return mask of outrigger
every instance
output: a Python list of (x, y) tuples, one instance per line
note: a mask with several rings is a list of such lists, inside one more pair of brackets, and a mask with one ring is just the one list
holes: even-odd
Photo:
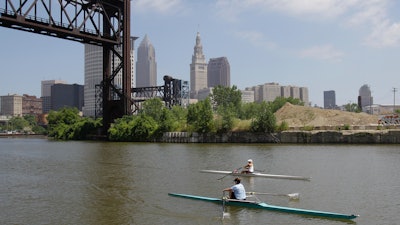
[(320, 217), (336, 219), (345, 219), (349, 220), (354, 219), (358, 217), (358, 215), (350, 214), (344, 214), (331, 212), (312, 210), (296, 208), (287, 207), (272, 205), (262, 202), (256, 201), (240, 200), (220, 198), (216, 198), (200, 196), (184, 194), (174, 193), (167, 193), (171, 196), (186, 198), (197, 200), (207, 201), (211, 202), (233, 206), (245, 207), (263, 209), (273, 211), (283, 212), (303, 215)]
[(282, 179), (297, 180), (301, 180), (310, 181), (311, 179), (310, 177), (296, 176), (290, 175), (286, 175), (268, 174), (256, 172), (252, 173), (242, 173), (239, 171), (231, 171), (211, 170), (200, 170), (200, 172), (207, 173), (222, 174), (226, 176), (230, 175), (233, 176), (253, 177), (260, 177), (278, 179)]

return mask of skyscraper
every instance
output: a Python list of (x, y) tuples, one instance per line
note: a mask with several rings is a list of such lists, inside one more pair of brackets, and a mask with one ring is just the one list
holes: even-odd
[(146, 87), (157, 86), (157, 66), (155, 56), (155, 50), (148, 37), (147, 33), (144, 38), (140, 44), (138, 48), (136, 67), (137, 74), (136, 75), (137, 82), (136, 87)]
[(194, 47), (194, 53), (192, 56), (192, 62), (190, 65), (190, 97), (192, 98), (196, 98), (198, 91), (204, 88), (207, 88), (207, 65), (206, 60), (204, 55), (199, 32), (197, 32), (196, 41), (196, 43)]
[(336, 106), (336, 101), (335, 92), (334, 90), (330, 90), (328, 91), (324, 91), (324, 108), (327, 109), (334, 109)]
[(226, 87), (230, 87), (230, 65), (227, 58), (225, 57), (221, 57), (217, 58), (211, 58), (209, 61), (208, 66), (207, 77), (208, 83), (208, 87), (215, 87), (219, 85)]
[[(102, 101), (101, 96), (96, 96), (96, 86), (101, 89), (100, 84), (103, 79), (103, 48), (100, 46), (85, 44), (84, 55), (85, 53), (84, 75), (85, 79), (84, 88), (84, 105), (82, 109), (84, 116), (88, 116), (93, 117), (97, 116), (96, 114), (96, 110), (99, 106), (96, 102), (96, 100)], [(134, 42), (138, 37), (131, 37), (130, 40), (131, 49), (130, 53), (131, 67), (131, 86), (135, 88), (135, 65)], [(114, 77), (114, 85), (118, 87), (122, 87), (122, 70)], [(118, 57), (114, 57), (114, 64), (117, 65), (121, 62)], [(116, 50), (122, 54), (122, 49), (118, 48)]]
[(370, 88), (367, 84), (364, 84), (359, 90), (360, 107), (365, 111), (365, 107), (367, 106), (371, 106), (373, 104), (373, 100), (372, 95)]

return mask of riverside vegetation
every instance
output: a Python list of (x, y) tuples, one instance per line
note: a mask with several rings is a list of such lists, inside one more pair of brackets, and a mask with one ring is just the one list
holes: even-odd
[[(186, 108), (178, 106), (174, 106), (170, 109), (164, 106), (163, 102), (158, 98), (150, 99), (144, 102), (142, 107), (137, 114), (122, 117), (115, 120), (111, 125), (108, 131), (108, 139), (112, 141), (154, 141), (161, 137), (165, 132), (195, 132), (201, 134), (217, 134), (233, 132), (242, 132), (271, 133), (284, 131), (292, 127), (293, 119), (287, 118), (281, 114), (275, 115), (278, 110), (283, 111), (289, 111), (294, 115), (291, 117), (299, 117), (301, 114), (298, 110), (305, 112), (312, 120), (318, 117), (309, 112), (312, 107), (301, 107), (305, 104), (298, 99), (279, 97), (272, 102), (250, 103), (241, 103), (241, 93), (236, 86), (228, 87), (219, 86), (214, 88), (213, 93), (206, 99), (190, 105)], [(47, 117), (48, 123), (46, 133), (49, 137), (62, 140), (82, 140), (91, 139), (97, 135), (102, 126), (102, 120), (79, 116), (79, 111), (74, 108), (65, 108), (58, 111), (51, 111)], [(307, 124), (304, 118), (302, 122), (303, 129), (310, 130), (315, 124)], [(352, 115), (359, 114), (354, 112), (354, 106), (349, 106)], [(325, 111), (321, 109), (322, 112), (329, 114), (331, 111)], [(341, 127), (346, 127), (350, 124), (342, 124)], [(297, 106), (299, 108), (288, 107), (287, 106)], [(334, 110), (338, 113), (342, 111)]]

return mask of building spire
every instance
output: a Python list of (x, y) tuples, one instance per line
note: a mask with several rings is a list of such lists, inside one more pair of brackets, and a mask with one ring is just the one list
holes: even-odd
[(200, 34), (201, 33), (197, 32), (196, 41), (196, 46), (201, 46), (201, 43)]
[(190, 65), (191, 70), (190, 71), (190, 80), (191, 98), (197, 98), (197, 94), (199, 90), (206, 88), (207, 88), (207, 65), (206, 60), (204, 55), (199, 32), (197, 32), (196, 39), (196, 43), (194, 47), (194, 52), (192, 56), (192, 62)]
[(196, 40), (196, 45), (194, 47), (194, 57), (199, 58), (204, 58), (202, 46), (200, 37), (200, 33), (198, 32), (197, 31)]

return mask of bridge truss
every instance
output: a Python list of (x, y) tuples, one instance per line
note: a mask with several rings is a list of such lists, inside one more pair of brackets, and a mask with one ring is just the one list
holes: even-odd
[[(134, 102), (131, 97), (130, 42), (130, 0), (15, 0), (0, 0), (0, 26), (23, 31), (90, 44), (101, 46), (103, 47), (103, 79), (101, 84), (102, 94), (102, 108), (104, 129), (104, 133), (107, 131), (112, 121), (116, 118), (131, 114), (134, 107)], [(114, 86), (114, 78), (122, 70), (122, 88)], [(117, 65), (110, 63), (113, 57), (119, 57), (121, 62)], [(117, 50), (118, 48), (122, 49), (122, 55)]]
[[(165, 86), (137, 88), (131, 88), (130, 33), (130, 0), (0, 0), (0, 26), (13, 29), (89, 44), (103, 46), (103, 81), (95, 87), (96, 99), (96, 116), (103, 116), (103, 134), (106, 134), (111, 123), (117, 118), (134, 113), (138, 110), (142, 101), (154, 97), (160, 97), (169, 108), (175, 105), (187, 106), (189, 102), (189, 89), (187, 81), (178, 80), (168, 76), (164, 76)], [(115, 86), (114, 78), (122, 71), (122, 86)], [(119, 63), (115, 63), (115, 58), (119, 58)]]
[[(175, 104), (186, 108), (189, 104), (189, 85), (188, 81), (184, 81), (179, 79), (176, 79), (170, 76), (166, 75), (163, 79), (164, 79), (164, 85), (160, 86), (140, 87), (131, 89), (132, 98), (135, 103), (135, 108), (133, 112), (134, 113), (138, 112), (141, 108), (142, 102), (152, 98), (158, 98), (165, 103), (165, 107), (172, 108)], [(102, 90), (100, 85), (96, 85), (96, 89), (95, 93), (96, 97), (96, 117), (102, 115), (103, 113), (101, 110), (103, 109), (102, 104)]]

